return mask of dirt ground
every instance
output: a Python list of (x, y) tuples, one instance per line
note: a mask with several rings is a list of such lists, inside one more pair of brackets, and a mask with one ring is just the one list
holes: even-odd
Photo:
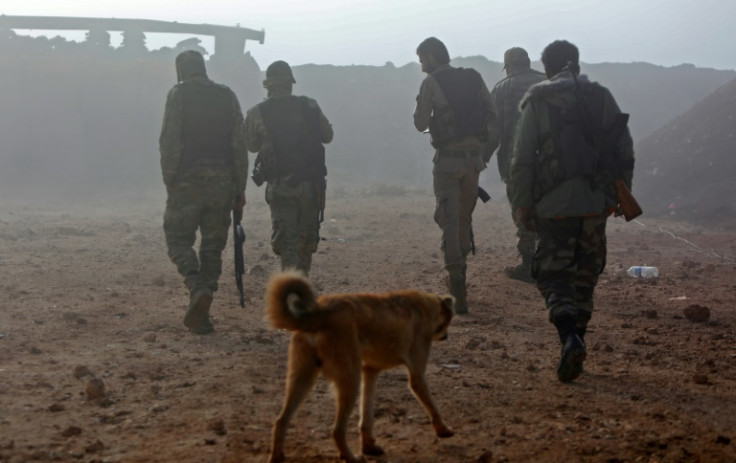
[[(263, 292), (269, 275), (279, 267), (269, 247), (270, 219), (260, 190), (250, 189), (246, 212), (246, 308), (239, 308), (232, 273), (232, 244), (228, 242), (221, 285), (212, 309), (215, 332), (204, 337), (188, 333), (181, 323), (188, 296), (167, 256), (162, 233), (163, 198), (131, 198), (73, 206), (51, 199), (44, 202), (2, 201), (0, 212), (0, 462), (262, 462), (267, 460), (271, 424), (281, 407), (289, 334), (271, 330), (264, 321)], [(404, 370), (388, 370), (379, 379), (375, 434), (387, 453), (379, 462), (733, 462), (736, 454), (736, 219), (706, 226), (642, 217), (637, 222), (609, 221), (609, 258), (596, 295), (596, 310), (587, 339), (589, 351), (584, 374), (571, 385), (558, 383), (554, 372), (560, 346), (535, 287), (507, 279), (500, 269), (515, 262), (515, 239), (505, 198), (478, 205), (474, 218), (477, 253), (469, 263), (469, 315), (455, 317), (448, 340), (434, 345), (428, 368), (429, 385), (455, 437), (436, 439), (424, 411), (407, 389)], [(431, 193), (379, 187), (365, 190), (331, 190), (320, 248), (314, 260), (312, 279), (321, 292), (382, 291), (406, 287), (446, 293)], [(322, 379), (295, 417), (286, 439), (287, 459), (296, 462), (337, 461), (337, 452), (330, 436), (334, 405), (329, 387)], [(624, 269), (637, 264), (657, 265), (661, 276), (654, 280), (631, 279)], [(690, 321), (685, 310), (694, 304), (709, 309), (708, 321)], [(350, 444), (358, 452), (357, 410), (351, 422)]]

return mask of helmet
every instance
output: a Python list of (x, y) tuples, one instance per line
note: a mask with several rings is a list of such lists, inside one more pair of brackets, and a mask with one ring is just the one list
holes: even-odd
[(291, 69), (288, 63), (282, 60), (278, 60), (269, 65), (266, 71), (266, 78), (263, 82), (264, 87), (268, 87), (275, 84), (291, 84), (296, 83)]

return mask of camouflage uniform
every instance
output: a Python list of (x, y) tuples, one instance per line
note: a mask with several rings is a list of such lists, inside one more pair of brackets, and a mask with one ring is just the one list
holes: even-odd
[[(544, 74), (530, 68), (530, 61), (526, 51), (521, 48), (515, 47), (506, 51), (504, 55), (504, 68), (508, 76), (496, 84), (491, 92), (491, 99), (496, 117), (489, 127), (489, 141), (487, 150), (491, 151), (497, 147), (496, 151), (498, 167), (501, 180), (506, 184), (507, 196), (510, 203), (509, 184), (509, 167), (513, 146), (516, 124), (519, 118), (519, 103), (529, 87), (546, 79)], [(517, 250), (523, 262), (518, 266), (506, 268), (505, 272), (510, 277), (524, 281), (532, 282), (530, 273), (532, 258), (534, 253), (536, 234), (526, 229), (512, 206), (512, 218), (516, 227), (517, 243)]]
[[(245, 120), (247, 147), (252, 152), (258, 152), (268, 166), (265, 178), (267, 182), (266, 199), (271, 211), (272, 227), (271, 245), (274, 253), (280, 257), (282, 269), (297, 269), (308, 275), (311, 268), (312, 254), (316, 252), (318, 245), (320, 224), (324, 198), (324, 168), (324, 159), (316, 162), (310, 159), (307, 150), (291, 154), (297, 156), (293, 162), (283, 160), (284, 153), (278, 153), (282, 138), (293, 138), (295, 142), (306, 131), (320, 144), (329, 143), (333, 137), (332, 127), (314, 99), (291, 95), (291, 84), (296, 83), (286, 62), (278, 61), (268, 67), (264, 84), (268, 91), (268, 99), (247, 111)], [(275, 114), (273, 120), (283, 122), (279, 128), (274, 123), (268, 128), (264, 114), (271, 103), (275, 103), (276, 112), (289, 108), (297, 108), (285, 114)], [(293, 119), (295, 113), (301, 114), (304, 109), (310, 116)], [(285, 127), (288, 118), (292, 118), (290, 127)], [(309, 119), (316, 115), (316, 124)], [(271, 132), (280, 139), (271, 139)]]
[[(442, 73), (454, 73), (459, 69), (446, 64), (442, 64), (431, 70), (421, 84), (413, 117), (416, 129), (423, 132), (429, 128), (436, 149), (433, 161), (433, 185), (436, 202), (434, 219), (442, 231), (441, 247), (444, 257), (444, 266), (448, 272), (449, 290), (456, 299), (456, 312), (461, 313), (467, 312), (466, 294), (466, 257), (471, 252), (472, 238), (472, 215), (477, 199), (479, 174), (486, 167), (481, 155), (481, 143), (485, 136), (485, 130), (480, 133), (474, 133), (442, 143), (440, 147), (431, 128), (439, 126), (439, 131), (454, 124), (454, 116), (450, 102), (438, 80)], [(491, 113), (491, 103), (490, 94), (480, 75), (472, 70), (464, 70), (474, 73), (479, 83), (477, 98), (487, 113)]]
[[(585, 356), (584, 335), (593, 310), (593, 293), (606, 262), (606, 220), (617, 204), (615, 191), (607, 173), (599, 169), (594, 175), (579, 175), (571, 176), (563, 174), (564, 158), (558, 147), (559, 113), (576, 106), (576, 81), (569, 70), (564, 70), (545, 81), (531, 87), (521, 102), (521, 115), (510, 170), (511, 202), (529, 226), (535, 226), (538, 236), (538, 243), (532, 266), (532, 274), (546, 303), (549, 319), (557, 327), (563, 347), (558, 374), (559, 380), (566, 382), (576, 378), (582, 370), (582, 361)], [(591, 82), (583, 74), (576, 77), (579, 91), (589, 103), (592, 115), (604, 129), (609, 129), (620, 110), (613, 97), (606, 88)], [(631, 138), (627, 128), (617, 141), (616, 147), (623, 170), (623, 180), (630, 188), (633, 171), (633, 150)]]
[[(187, 51), (177, 56), (177, 69), (179, 81), (168, 93), (160, 139), (161, 168), (168, 195), (164, 217), (164, 231), (170, 259), (176, 266), (190, 292), (190, 302), (185, 323), (193, 332), (203, 333), (213, 330), (208, 315), (212, 295), (217, 289), (222, 264), (221, 255), (227, 240), (231, 210), (234, 202), (244, 190), (248, 166), (247, 153), (242, 126), (242, 115), (237, 98), (228, 87), (214, 83), (207, 78), (203, 59), (198, 52)], [(199, 254), (193, 249), (198, 229), (201, 235)]]

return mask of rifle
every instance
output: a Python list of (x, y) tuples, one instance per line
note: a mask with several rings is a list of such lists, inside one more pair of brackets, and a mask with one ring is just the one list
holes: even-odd
[(242, 216), (242, 212), (233, 210), (233, 230), (234, 252), (234, 262), (236, 283), (239, 294), (239, 299), (240, 307), (244, 307), (244, 291), (242, 278), (245, 270), (244, 265), (243, 245), (245, 241), (245, 233), (241, 224)]
[(642, 209), (623, 180), (622, 171), (615, 148), (618, 141), (626, 129), (630, 114), (622, 113), (616, 114), (612, 127), (602, 136), (603, 131), (601, 127), (594, 125), (594, 119), (590, 114), (590, 110), (579, 90), (578, 82), (576, 74), (570, 67), (570, 62), (567, 67), (575, 82), (575, 91), (579, 102), (578, 106), (585, 129), (592, 138), (593, 145), (598, 153), (605, 169), (614, 176), (614, 184), (618, 205), (615, 216), (624, 216), (626, 221), (630, 221), (642, 214)]

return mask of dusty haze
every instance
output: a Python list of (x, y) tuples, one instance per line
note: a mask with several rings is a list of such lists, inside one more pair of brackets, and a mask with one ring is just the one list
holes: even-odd
[[(158, 161), (158, 138), (166, 93), (175, 82), (174, 57), (185, 48), (198, 48), (197, 41), (188, 40), (176, 47), (150, 51), (137, 51), (72, 42), (62, 39), (32, 38), (7, 34), (0, 38), (0, 65), (4, 82), (0, 90), (0, 104), (4, 109), (0, 117), (0, 193), (7, 198), (91, 198), (151, 194), (157, 197), (163, 192)], [(296, 93), (315, 97), (335, 128), (335, 140), (327, 147), (329, 188), (360, 188), (381, 185), (430, 190), (432, 150), (427, 136), (416, 132), (412, 123), (412, 111), (422, 74), (417, 63), (401, 66), (333, 66), (311, 65), (295, 66)], [(632, 114), (630, 127), (635, 140), (642, 139), (736, 76), (734, 71), (718, 71), (685, 65), (669, 68), (642, 63), (584, 65), (582, 70), (611, 89), (623, 110)], [(210, 77), (235, 89), (244, 111), (264, 98), (261, 69), (266, 67), (247, 54), (231, 62), (211, 56), (207, 64)], [(504, 76), (500, 63), (479, 57), (453, 59), (453, 65), (477, 68), (490, 88)], [(496, 199), (504, 199), (494, 159), (481, 180)], [(258, 192), (250, 185), (251, 194)]]

